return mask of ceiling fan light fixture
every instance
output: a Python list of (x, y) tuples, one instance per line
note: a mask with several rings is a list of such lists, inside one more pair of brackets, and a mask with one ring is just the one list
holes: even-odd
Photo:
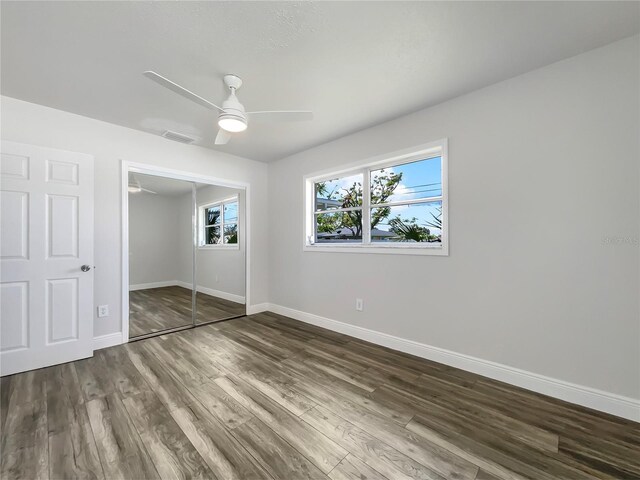
[(246, 120), (240, 116), (231, 114), (225, 114), (227, 113), (219, 115), (218, 124), (220, 128), (228, 132), (234, 133), (238, 133), (247, 130), (247, 125)]
[(141, 186), (139, 185), (128, 185), (128, 192), (131, 193), (140, 193), (142, 190)]
[[(216, 136), (215, 145), (225, 145), (232, 137), (231, 133), (238, 133), (247, 130), (248, 124), (248, 118), (264, 121), (300, 121), (313, 119), (312, 112), (306, 111), (264, 110), (246, 112), (243, 105), (236, 96), (236, 92), (242, 85), (242, 79), (236, 75), (230, 74), (224, 76), (223, 81), (229, 91), (229, 95), (226, 100), (222, 102), (222, 106), (217, 105), (155, 72), (148, 70), (143, 73), (147, 78), (193, 102), (211, 110), (218, 112), (218, 122), (219, 130)], [(164, 137), (190, 144), (190, 138), (174, 132), (165, 132)], [(143, 187), (141, 191), (147, 191)]]

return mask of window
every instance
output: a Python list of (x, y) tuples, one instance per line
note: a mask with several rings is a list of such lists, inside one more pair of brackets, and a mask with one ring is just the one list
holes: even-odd
[(411, 253), (447, 255), (446, 141), (440, 141), (408, 152), (396, 154), (339, 173), (308, 177), (306, 181), (307, 205), (305, 228), (305, 250), (395, 253)]
[(199, 222), (200, 226), (199, 243), (199, 247), (211, 247), (227, 245), (232, 246), (237, 246), (238, 242), (238, 198), (233, 198), (199, 207)]

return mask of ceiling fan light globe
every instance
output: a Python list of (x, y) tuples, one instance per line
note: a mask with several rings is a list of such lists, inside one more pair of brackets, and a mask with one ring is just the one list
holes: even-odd
[(142, 190), (140, 186), (134, 185), (129, 185), (128, 188), (128, 193), (140, 193)]
[(220, 128), (228, 132), (234, 133), (238, 133), (247, 130), (247, 125), (246, 121), (242, 118), (234, 115), (221, 115), (218, 120), (218, 124)]

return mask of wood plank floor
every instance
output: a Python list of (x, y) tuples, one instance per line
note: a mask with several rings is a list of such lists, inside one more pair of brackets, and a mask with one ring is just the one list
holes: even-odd
[(457, 479), (470, 480), (523, 479), (640, 478), (640, 424), (579, 407), (446, 366), (430, 362), (273, 314), (259, 314), (97, 351), (94, 358), (1, 378), (1, 479), (69, 478), (132, 479), (162, 478), (251, 479), (388, 479)]
[[(192, 324), (192, 291), (179, 286), (169, 286), (142, 290), (137, 290), (129, 292), (130, 300), (130, 317), (129, 334), (131, 338)], [(197, 308), (196, 323), (203, 323), (237, 317), (245, 314), (245, 305), (198, 292), (197, 297)]]

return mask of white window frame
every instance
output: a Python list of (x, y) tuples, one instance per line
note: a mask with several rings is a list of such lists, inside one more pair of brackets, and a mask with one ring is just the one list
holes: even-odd
[[(448, 140), (447, 138), (369, 159), (339, 170), (315, 173), (304, 177), (304, 195), (305, 201), (303, 251), (314, 252), (363, 253), (449, 256), (448, 181)], [(442, 219), (443, 225), (440, 243), (418, 242), (414, 243), (404, 242), (371, 242), (371, 230), (370, 225), (371, 208), (375, 208), (370, 202), (370, 171), (441, 156), (441, 171), (442, 195), (416, 200), (405, 200), (394, 202), (385, 202), (383, 206), (403, 205), (436, 201), (442, 201)], [(363, 174), (363, 202), (362, 209), (363, 237), (361, 243), (312, 243), (315, 236), (315, 183), (356, 174)]]
[[(240, 209), (239, 196), (235, 196), (204, 204), (198, 205), (198, 249), (210, 249), (233, 250), (238, 250), (240, 247), (240, 223)], [(208, 244), (204, 243), (205, 233), (206, 228), (205, 215), (206, 210), (212, 207), (219, 206), (221, 210), (220, 221), (220, 228), (221, 236), (224, 237), (224, 205), (234, 203), (238, 203), (238, 217), (236, 222), (229, 222), (237, 225), (238, 242), (234, 244)]]

